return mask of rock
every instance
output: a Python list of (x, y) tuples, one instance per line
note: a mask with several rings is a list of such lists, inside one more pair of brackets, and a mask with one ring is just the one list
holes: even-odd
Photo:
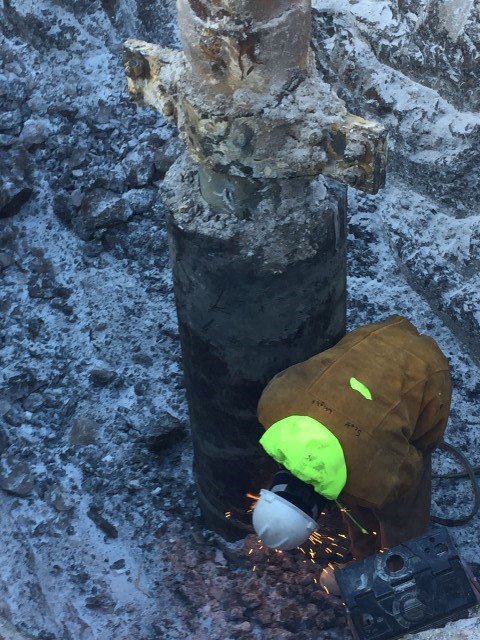
[(0, 398), (0, 417), (5, 415), (11, 410), (12, 406), (10, 402), (4, 398)]
[(228, 563), (223, 553), (220, 549), (216, 549), (214, 558), (214, 562), (222, 566), (227, 566)]
[(75, 105), (68, 102), (61, 103), (56, 103), (49, 105), (47, 109), (47, 113), (52, 116), (59, 115), (61, 116), (70, 122), (74, 122), (78, 112), (78, 107)]
[(158, 453), (182, 440), (185, 436), (185, 427), (181, 422), (169, 416), (164, 417), (165, 422), (159, 421), (152, 429), (150, 433), (146, 436), (145, 441), (148, 450), (154, 453)]
[(294, 634), (288, 630), (278, 627), (279, 628), (273, 627), (275, 628), (266, 629), (264, 634), (265, 640), (293, 640)]
[(80, 207), (84, 199), (84, 194), (81, 189), (75, 189), (71, 194), (71, 204), (75, 207)]
[(13, 248), (18, 232), (17, 227), (13, 226), (5, 221), (0, 224), (0, 247), (5, 247), (9, 249)]
[(38, 275), (38, 274), (31, 277), (28, 282), (28, 292), (30, 297), (40, 299), (46, 300), (50, 299), (54, 296), (52, 289), (53, 285), (53, 281), (49, 274), (42, 275)]
[(233, 622), (236, 622), (243, 619), (245, 616), (245, 608), (243, 607), (236, 606), (231, 609), (228, 613), (227, 619)]
[(9, 442), (7, 433), (5, 428), (0, 424), (0, 455), (4, 453), (8, 448), (9, 446)]
[(294, 604), (288, 604), (287, 606), (281, 607), (279, 609), (274, 616), (274, 620), (278, 620), (282, 626), (291, 631), (295, 631), (299, 626), (301, 622), (301, 611), (299, 607)]
[(33, 192), (30, 186), (18, 184), (4, 176), (0, 175), (0, 218), (10, 217), (16, 215), (24, 204), (29, 200)]
[(255, 618), (260, 624), (265, 625), (271, 625), (273, 618), (273, 613), (270, 607), (265, 606), (261, 606), (259, 609), (255, 610), (254, 614)]
[(11, 402), (24, 398), (32, 393), (42, 386), (43, 382), (38, 379), (37, 375), (33, 368), (24, 368), (18, 371), (13, 371), (11, 376), (7, 378), (5, 385), (5, 393)]
[(91, 505), (87, 513), (88, 517), (104, 532), (107, 537), (113, 539), (118, 538), (118, 531), (116, 527), (100, 513), (99, 509)]
[(89, 376), (91, 381), (94, 386), (99, 387), (105, 387), (109, 385), (116, 379), (117, 375), (115, 371), (103, 368), (99, 368), (91, 370)]
[(44, 320), (39, 317), (32, 317), (28, 319), (27, 327), (27, 331), (30, 338), (34, 340), (39, 337), (44, 326)]
[(40, 246), (32, 246), (30, 249), (30, 254), (36, 258), (44, 258), (45, 254), (45, 249)]
[(115, 601), (111, 597), (104, 594), (96, 594), (86, 597), (85, 602), (85, 606), (89, 609), (101, 609), (108, 613), (112, 613), (115, 609)]
[(0, 147), (10, 147), (14, 145), (17, 140), (17, 137), (9, 134), (0, 134)]
[(65, 224), (70, 225), (72, 221), (72, 217), (74, 209), (72, 205), (71, 197), (69, 193), (65, 190), (59, 189), (55, 195), (53, 199), (53, 209), (56, 216)]
[(142, 396), (146, 395), (147, 391), (148, 391), (149, 385), (148, 381), (144, 380), (142, 380), (134, 384), (134, 393), (138, 396)]
[(80, 143), (74, 147), (68, 161), (70, 168), (74, 169), (80, 166), (84, 163), (88, 153), (89, 147), (85, 144)]
[(93, 116), (94, 121), (98, 124), (102, 125), (110, 123), (113, 118), (113, 106), (103, 101), (100, 101), (97, 111)]
[(18, 133), (20, 131), (20, 127), (22, 120), (21, 113), (17, 110), (13, 111), (7, 111), (0, 114), (0, 131), (9, 131), (13, 130)]
[(172, 137), (165, 142), (161, 147), (155, 150), (154, 158), (155, 168), (160, 177), (164, 176), (170, 167), (180, 155), (183, 150), (183, 146), (177, 137)]
[(37, 94), (31, 97), (28, 101), (28, 106), (32, 113), (40, 114), (41, 115), (45, 115), (48, 113), (48, 109), (49, 105), (43, 96)]
[(36, 249), (37, 255), (33, 252), (34, 258), (30, 263), (29, 267), (32, 272), (38, 274), (53, 274), (53, 265), (51, 260), (43, 257), (43, 254), (38, 256), (38, 248)]
[(244, 592), (241, 597), (242, 599), (242, 603), (249, 609), (255, 609), (261, 606), (263, 601), (263, 595), (257, 591), (250, 591), (248, 592)]
[(14, 257), (12, 253), (10, 252), (9, 252), (4, 251), (0, 252), (0, 271), (3, 271), (14, 263)]
[(22, 148), (18, 148), (10, 151), (0, 150), (0, 166), (4, 167), (0, 174), (0, 218), (3, 218), (15, 215), (31, 196), (33, 191), (31, 183), (32, 166), (32, 160), (28, 153)]
[[(91, 239), (94, 235), (96, 231), (110, 227), (119, 223), (128, 221), (133, 212), (129, 204), (125, 198), (121, 197), (114, 193), (105, 189), (94, 189), (86, 194), (78, 211), (69, 211), (71, 221), (73, 228), (80, 238), (87, 240)], [(62, 214), (62, 217), (68, 217)]]
[(324, 609), (315, 619), (315, 624), (318, 629), (327, 629), (332, 627), (335, 625), (336, 621), (335, 611), (332, 609)]
[(105, 613), (111, 613), (115, 610), (116, 602), (113, 596), (110, 585), (105, 580), (97, 580), (95, 584), (92, 587), (90, 595), (85, 598), (85, 604), (88, 609), (100, 609)]
[(149, 145), (139, 145), (133, 150), (129, 152), (122, 162), (126, 172), (128, 185), (134, 188), (143, 187), (152, 182), (155, 168), (154, 157), (154, 151)]
[(31, 468), (25, 462), (17, 461), (13, 456), (9, 456), (0, 463), (0, 489), (19, 497), (25, 497), (31, 494), (34, 486), (34, 480)]
[(68, 299), (72, 294), (73, 290), (69, 287), (63, 286), (57, 286), (53, 288), (53, 292), (56, 297), (64, 299)]
[(85, 416), (77, 417), (73, 422), (70, 437), (71, 443), (75, 445), (88, 445), (95, 444), (100, 429), (100, 425), (96, 421)]
[(245, 621), (241, 623), (233, 626), (232, 630), (237, 633), (239, 632), (243, 633), (247, 633), (251, 632), (252, 628), (251, 622)]
[(52, 130), (49, 120), (42, 118), (31, 118), (25, 121), (25, 122), (19, 138), (23, 145), (28, 149), (43, 144), (51, 134)]
[(134, 214), (138, 214), (150, 211), (157, 197), (157, 189), (144, 188), (142, 189), (131, 189), (124, 194), (124, 197), (130, 206)]
[(54, 486), (49, 489), (44, 496), (44, 500), (53, 507), (57, 511), (61, 513), (72, 511), (74, 507), (74, 505), (70, 498), (63, 489), (57, 486)]
[(152, 366), (154, 361), (153, 360), (153, 359), (149, 354), (141, 352), (137, 352), (139, 353), (135, 353), (132, 357), (132, 360), (134, 364), (138, 364), (147, 368)]
[(189, 568), (189, 569), (193, 569), (197, 567), (199, 563), (198, 555), (193, 551), (189, 551), (184, 555), (185, 566)]
[(18, 427), (25, 422), (26, 417), (24, 411), (16, 404), (11, 406), (10, 410), (6, 414), (5, 412), (4, 418), (5, 422), (14, 427)]
[(4, 638), (10, 640), (33, 640), (33, 636), (20, 629), (12, 624), (8, 620), (4, 619), (3, 615), (5, 615), (3, 611), (3, 614), (0, 620), (0, 638)]
[(65, 302), (65, 300), (61, 298), (54, 298), (50, 300), (51, 307), (62, 312), (67, 316), (73, 316), (73, 307)]
[(115, 561), (110, 565), (110, 569), (114, 570), (115, 571), (119, 571), (125, 568), (126, 564), (125, 560), (122, 558)]
[[(8, 152), (7, 157), (7, 166), (10, 170), (5, 174), (16, 186), (31, 187), (31, 180), (34, 166), (32, 156), (21, 146)], [(0, 153), (0, 158), (3, 162), (5, 159), (5, 152)]]
[(44, 402), (43, 395), (39, 393), (34, 392), (23, 399), (22, 404), (24, 411), (28, 411), (33, 413), (37, 411), (42, 407)]

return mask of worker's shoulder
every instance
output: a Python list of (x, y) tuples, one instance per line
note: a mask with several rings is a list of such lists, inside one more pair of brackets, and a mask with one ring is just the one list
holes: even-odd
[(401, 315), (392, 315), (384, 320), (357, 328), (346, 334), (340, 341), (330, 348), (302, 362), (295, 364), (280, 372), (272, 379), (267, 388), (267, 396), (273, 392), (296, 393), (318, 383), (321, 378), (323, 383), (330, 378), (344, 377), (343, 370), (351, 373), (354, 369), (361, 376), (368, 372), (378, 371), (381, 377), (386, 370), (391, 372), (395, 370), (416, 371), (417, 376), (429, 377), (434, 371), (448, 369), (448, 361), (433, 338), (420, 333), (411, 322)]
[(405, 352), (430, 364), (435, 368), (448, 366), (448, 360), (433, 337), (419, 332), (415, 326), (406, 318), (400, 315), (392, 315), (383, 321), (362, 327), (349, 334), (352, 338), (352, 346), (375, 353), (381, 353), (385, 356), (390, 352)]
[(409, 340), (420, 336), (419, 332), (409, 320), (401, 315), (394, 314), (381, 321), (358, 327), (346, 335), (345, 339), (359, 338), (362, 340), (367, 340), (371, 338), (384, 338), (401, 337), (405, 340)]

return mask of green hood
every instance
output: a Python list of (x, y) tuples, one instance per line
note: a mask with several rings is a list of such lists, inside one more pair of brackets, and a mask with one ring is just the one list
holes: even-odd
[(260, 439), (260, 443), (268, 454), (301, 480), (312, 485), (316, 492), (331, 500), (336, 499), (346, 484), (347, 474), (345, 460), (342, 448), (337, 438), (322, 424), (316, 420), (307, 416), (290, 416), (273, 424)]

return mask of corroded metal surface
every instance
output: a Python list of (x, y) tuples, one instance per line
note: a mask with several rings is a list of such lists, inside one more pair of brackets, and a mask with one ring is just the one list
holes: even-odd
[(220, 92), (230, 96), (239, 88), (248, 89), (257, 93), (281, 90), (299, 75), (306, 75), (311, 27), (311, 0), (270, 0), (259, 2), (255, 0), (178, 0), (178, 19), (183, 49), (194, 76), (207, 79), (203, 91), (214, 95)]
[(193, 157), (200, 163), (212, 170), (242, 177), (263, 178), (287, 178), (322, 174), (369, 193), (376, 193), (384, 184), (387, 152), (386, 133), (382, 126), (348, 113), (342, 101), (317, 77), (313, 60), (309, 62), (307, 75), (291, 90), (276, 95), (255, 93), (251, 91), (238, 91), (232, 95), (218, 94), (212, 97), (192, 71), (183, 53), (136, 40), (129, 40), (124, 44), (126, 70), (129, 90), (135, 98), (153, 106), (176, 124)]
[(184, 71), (185, 61), (182, 52), (145, 42), (134, 40), (128, 40), (124, 46), (124, 64), (127, 80), (127, 87), (132, 96), (137, 100), (144, 102), (162, 112), (167, 121), (176, 116), (176, 88), (178, 81), (178, 71)]

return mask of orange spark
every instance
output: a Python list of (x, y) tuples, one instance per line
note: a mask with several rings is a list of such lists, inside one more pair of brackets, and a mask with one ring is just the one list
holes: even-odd
[(315, 531), (309, 536), (309, 540), (313, 543), (321, 542), (322, 538), (321, 539), (321, 534)]

